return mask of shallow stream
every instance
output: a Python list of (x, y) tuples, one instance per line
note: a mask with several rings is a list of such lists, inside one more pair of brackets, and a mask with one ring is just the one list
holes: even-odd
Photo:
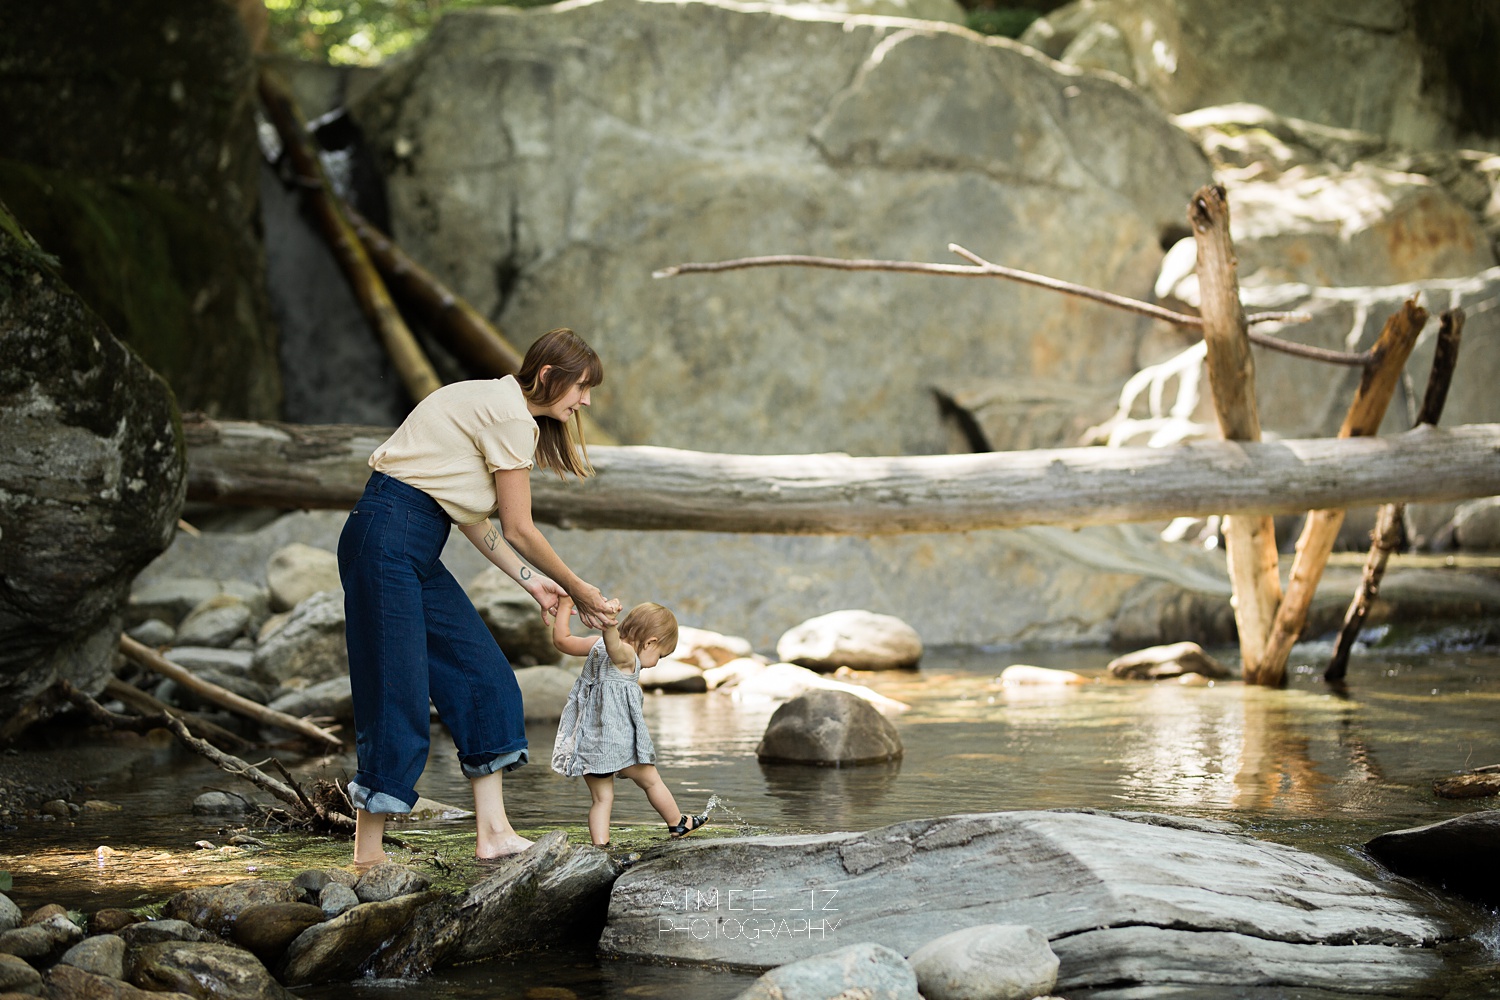
[[(715, 833), (862, 830), (914, 818), (978, 811), (1066, 808), (1160, 812), (1233, 821), (1255, 836), (1307, 849), (1374, 877), (1385, 877), (1359, 850), (1372, 835), (1494, 806), (1492, 800), (1446, 801), (1431, 793), (1433, 779), (1500, 759), (1500, 650), (1434, 652), (1423, 642), (1406, 650), (1355, 655), (1346, 693), (1332, 693), (1320, 680), (1327, 649), (1312, 643), (1297, 648), (1290, 683), (1280, 692), (1223, 682), (1207, 687), (1110, 681), (1102, 675), (1109, 653), (1095, 649), (1032, 651), (936, 650), (917, 671), (862, 676), (869, 685), (912, 706), (895, 720), (906, 748), (900, 764), (839, 770), (759, 765), (753, 751), (775, 705), (738, 703), (727, 693), (647, 696), (647, 710), (664, 775), (684, 809), (697, 809), (713, 794), (726, 805), (714, 815)], [(153, 746), (138, 739), (103, 752), (89, 796), (123, 808), (110, 812), (86, 811), (71, 823), (27, 821), (0, 841), (0, 867), (14, 872), (13, 898), (25, 908), (53, 900), (88, 912), (107, 905), (144, 906), (184, 886), (285, 871), (288, 864), (308, 864), (305, 842), (267, 837), (271, 847), (226, 847), (227, 833), (188, 814), (191, 799), (204, 789), (248, 790), (169, 742)], [(395, 997), (555, 1000), (694, 996), (703, 1000), (734, 996), (754, 977), (746, 974), (637, 964), (562, 953), (448, 971), (416, 984), (359, 984), (297, 991), (310, 998)], [(531, 834), (566, 825), (581, 842), (588, 797), (581, 783), (555, 776), (546, 766), (554, 729), (532, 725), (533, 764), (506, 777), (505, 796), (514, 824)], [(1496, 919), (1476, 908), (1458, 907), (1473, 941), (1457, 950), (1451, 981), (1434, 985), (1435, 996), (1500, 995)], [(431, 799), (465, 806), (469, 794), (444, 731), (435, 726), (433, 751), (420, 790)], [(994, 678), (1015, 661), (1076, 670), (1094, 682), (1066, 688), (1001, 688)], [(633, 787), (621, 786), (616, 799), (617, 839), (652, 835), (661, 823)], [(297, 774), (349, 775), (351, 756), (296, 763)], [(464, 820), (446, 822), (448, 860), (462, 863)]]

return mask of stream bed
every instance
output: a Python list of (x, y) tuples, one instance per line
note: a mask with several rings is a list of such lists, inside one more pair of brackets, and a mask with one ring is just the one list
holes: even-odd
[[(1332, 692), (1320, 679), (1328, 648), (1314, 642), (1296, 647), (1287, 688), (1276, 692), (1224, 681), (1211, 686), (1113, 681), (1102, 670), (1111, 654), (1100, 649), (930, 650), (919, 670), (860, 675), (873, 688), (912, 707), (896, 718), (906, 756), (894, 764), (842, 769), (760, 765), (753, 751), (776, 704), (740, 704), (727, 692), (645, 698), (662, 774), (685, 810), (698, 810), (712, 794), (724, 803), (713, 817), (713, 834), (863, 830), (913, 818), (968, 812), (1062, 808), (1158, 812), (1236, 822), (1250, 835), (1312, 851), (1371, 877), (1388, 878), (1359, 849), (1372, 835), (1493, 807), (1493, 800), (1449, 801), (1432, 794), (1433, 779), (1500, 760), (1500, 649), (1438, 649), (1430, 638), (1353, 657), (1346, 692)], [(153, 903), (184, 887), (347, 861), (348, 844), (310, 845), (304, 839), (251, 832), (269, 846), (233, 846), (220, 822), (191, 816), (190, 801), (204, 789), (250, 790), (169, 741), (122, 736), (114, 747), (58, 746), (35, 753), (97, 755), (88, 797), (109, 804), (64, 822), (25, 821), (0, 837), (0, 867), (14, 873), (12, 896), (24, 909), (52, 900), (84, 911)], [(613, 1000), (691, 994), (702, 1000), (732, 997), (756, 977), (746, 973), (601, 960), (585, 950), (449, 970), (416, 983), (367, 983), (300, 989), (309, 998), (397, 997)], [(547, 766), (555, 727), (535, 723), (528, 728), (534, 762), (506, 777), (505, 798), (514, 825), (532, 835), (564, 825), (582, 843), (588, 796), (582, 783), (557, 776)], [(1470, 939), (1455, 951), (1452, 981), (1434, 985), (1434, 996), (1476, 997), (1500, 994), (1500, 930), (1495, 915), (1460, 905)], [(470, 794), (444, 730), (435, 726), (431, 758), (418, 790), (431, 799), (467, 807)], [(661, 824), (636, 788), (622, 783), (615, 800), (616, 840), (653, 836)], [(1072, 687), (1001, 687), (995, 680), (1006, 665), (1019, 662), (1078, 671), (1092, 682)], [(440, 832), (446, 861), (462, 866), (473, 840), (467, 819), (424, 823)], [(298, 776), (348, 777), (355, 767), (351, 755), (286, 762)]]

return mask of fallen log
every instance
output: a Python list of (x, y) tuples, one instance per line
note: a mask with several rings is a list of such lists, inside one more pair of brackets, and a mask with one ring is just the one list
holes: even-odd
[[(1252, 442), (1196, 441), (1165, 448), (1080, 448), (932, 456), (856, 457), (840, 454), (766, 456), (717, 454), (652, 447), (601, 447), (590, 450), (597, 476), (581, 481), (532, 476), (533, 513), (538, 522), (585, 529), (690, 530), (784, 534), (866, 535), (1158, 521), (1223, 513), (1264, 516), (1329, 507), (1458, 500), (1500, 494), (1500, 423), (1440, 429), (1424, 426), (1397, 436)], [(369, 475), (367, 457), (390, 429), (344, 425), (304, 426), (267, 423), (184, 420), (188, 457), (188, 496), (193, 500), (237, 506), (346, 509), (357, 500)]]
[(106, 683), (103, 693), (137, 712), (141, 716), (162, 716), (172, 714), (181, 719), (191, 733), (196, 737), (210, 741), (222, 747), (242, 749), (254, 749), (255, 743), (191, 712), (173, 709), (149, 694), (115, 677), (110, 677)]
[[(1259, 666), (1258, 682), (1276, 687), (1284, 683), (1286, 663), (1292, 647), (1301, 634), (1322, 573), (1347, 513), (1341, 507), (1309, 510), (1297, 543), (1286, 594), (1277, 610), (1270, 638)], [(1376, 435), (1428, 314), (1412, 297), (1387, 320), (1373, 351), (1379, 362), (1366, 368), (1356, 394), (1339, 432), (1339, 439)]]

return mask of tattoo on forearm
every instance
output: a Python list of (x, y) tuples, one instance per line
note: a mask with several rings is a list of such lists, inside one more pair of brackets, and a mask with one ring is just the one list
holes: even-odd
[(492, 551), (496, 549), (501, 538), (500, 530), (492, 524), (483, 537), (483, 540), (487, 547)]
[(519, 572), (519, 576), (522, 581), (531, 579), (532, 574), (528, 567), (521, 565)]

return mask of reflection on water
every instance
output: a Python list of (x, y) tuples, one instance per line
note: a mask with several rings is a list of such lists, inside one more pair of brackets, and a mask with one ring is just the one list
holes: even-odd
[[(726, 693), (647, 697), (646, 706), (664, 777), (684, 809), (698, 810), (714, 794), (726, 803), (713, 822), (748, 832), (859, 830), (920, 817), (966, 812), (1055, 807), (1156, 811), (1237, 821), (1259, 836), (1300, 846), (1358, 867), (1369, 865), (1353, 850), (1374, 834), (1489, 807), (1488, 802), (1439, 800), (1430, 792), (1433, 778), (1500, 759), (1500, 654), (1489, 652), (1368, 657), (1354, 664), (1347, 694), (1332, 693), (1320, 681), (1322, 650), (1298, 646), (1310, 666), (1294, 668), (1287, 690), (1114, 681), (1103, 678), (1104, 650), (1067, 650), (1010, 654), (967, 650), (930, 652), (922, 670), (862, 677), (872, 687), (913, 707), (894, 720), (906, 747), (903, 761), (846, 769), (760, 765), (753, 752), (775, 705), (739, 705)], [(253, 849), (193, 850), (196, 839), (225, 840), (186, 814), (191, 799), (207, 787), (234, 789), (231, 779), (170, 745), (140, 751), (132, 766), (100, 782), (91, 794), (125, 807), (121, 813), (80, 816), (75, 824), (28, 824), (0, 844), (0, 866), (16, 872), (16, 896), (25, 906), (53, 898), (88, 910), (128, 890), (137, 902), (160, 898), (180, 886), (243, 877), (265, 859)], [(427, 980), (412, 996), (567, 998), (526, 992), (552, 986), (589, 998), (697, 992), (712, 998), (737, 993), (745, 980), (725, 975), (709, 983), (698, 971), (655, 969), (582, 956), (545, 965), (488, 965)], [(505, 777), (506, 804), (516, 825), (531, 830), (584, 823), (589, 800), (584, 784), (553, 774), (547, 766), (555, 728), (532, 725), (533, 764)], [(466, 805), (470, 794), (444, 730), (435, 726), (430, 762), (418, 790), (430, 798)], [(1006, 665), (1019, 661), (1083, 672), (1092, 682), (1070, 687), (1001, 687), (994, 680)], [(623, 785), (616, 796), (616, 824), (656, 830), (661, 822), (635, 787)], [(300, 763), (299, 772), (348, 777), (354, 762), (348, 756)]]

